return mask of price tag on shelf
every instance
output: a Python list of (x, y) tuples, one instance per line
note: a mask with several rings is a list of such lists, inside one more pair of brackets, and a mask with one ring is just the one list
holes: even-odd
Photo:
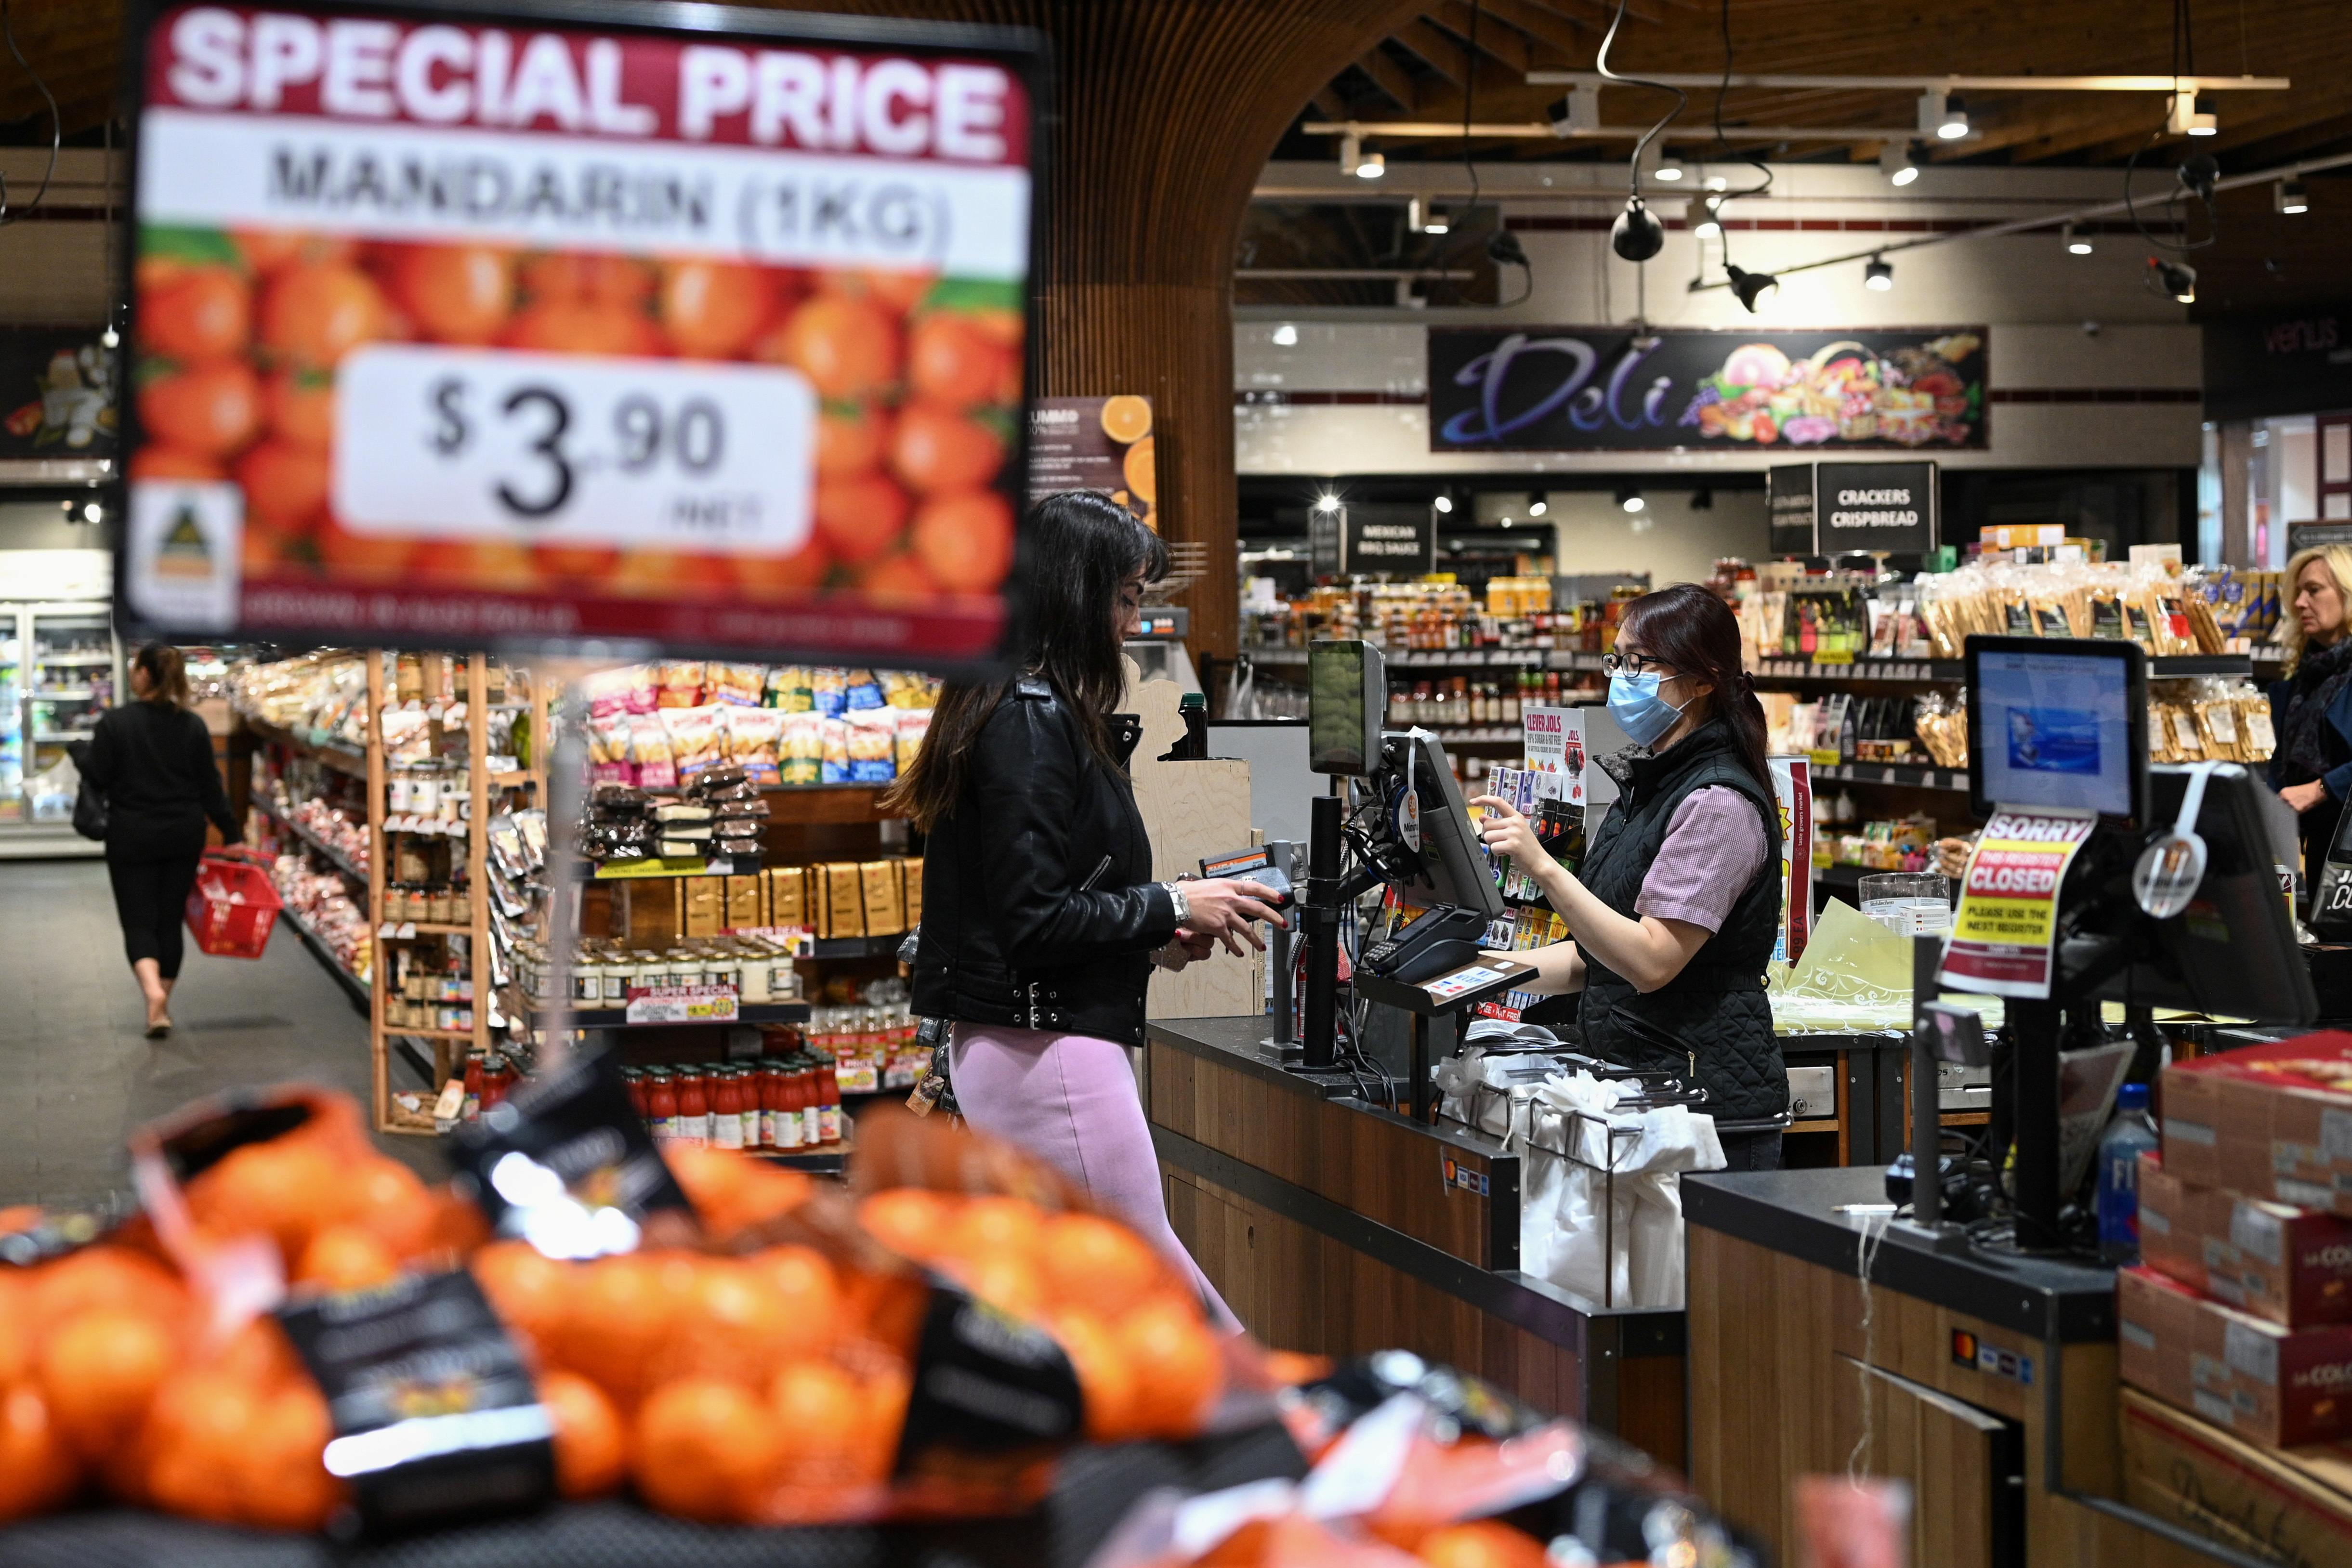
[[(788, 367), (377, 343), (350, 355), (338, 373), (336, 513), (354, 533), (415, 534), (423, 517), (443, 537), (576, 541), (783, 555), (799, 549), (810, 535), (815, 391), (804, 374)], [(410, 440), (382, 440), (383, 432), (410, 432)]]
[(626, 1021), (631, 1024), (673, 1024), (725, 1022), (738, 1019), (740, 992), (733, 988), (697, 987), (631, 988), (627, 998)]

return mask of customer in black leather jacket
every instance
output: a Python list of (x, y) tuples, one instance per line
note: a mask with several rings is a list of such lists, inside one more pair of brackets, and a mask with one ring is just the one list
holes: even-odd
[(1024, 546), (1032, 557), (1024, 649), (1012, 679), (990, 684), (950, 684), (943, 692), (921, 750), (889, 800), (929, 835), (913, 1000), (918, 1015), (953, 1020), (950, 1075), (961, 1113), (978, 1129), (1030, 1147), (1192, 1268), (1166, 1219), (1159, 1171), (1126, 1049), (1142, 1046), (1147, 982), (1154, 962), (1171, 968), (1258, 938), (1250, 923), (1275, 918), (1272, 890), (1250, 882), (1152, 882), (1152, 850), (1125, 768), (1140, 733), (1134, 718), (1113, 712), (1126, 684), (1121, 643), (1135, 630), (1142, 586), (1166, 572), (1166, 547), (1125, 508), (1098, 492), (1050, 496), (1033, 513)]

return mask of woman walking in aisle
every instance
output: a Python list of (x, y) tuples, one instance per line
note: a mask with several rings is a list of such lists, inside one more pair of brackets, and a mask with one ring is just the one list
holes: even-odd
[(150, 643), (137, 651), (129, 675), (134, 701), (102, 715), (90, 744), (83, 777), (107, 804), (106, 858), (126, 953), (146, 1001), (146, 1035), (161, 1039), (172, 1030), (167, 1006), (183, 961), (183, 915), (205, 844), (205, 820), (218, 826), (226, 843), (242, 841), (214, 758), (213, 741), (202, 719), (190, 709), (183, 654), (170, 644)]
[(1245, 881), (1151, 882), (1152, 852), (1125, 768), (1140, 734), (1133, 717), (1112, 713), (1126, 685), (1121, 643), (1137, 631), (1142, 586), (1166, 573), (1168, 552), (1159, 538), (1106, 494), (1076, 491), (1046, 497), (1034, 511), (1027, 545), (1035, 562), (1013, 678), (945, 686), (922, 748), (887, 801), (929, 836), (912, 1006), (919, 1015), (953, 1020), (950, 1076), (963, 1116), (976, 1128), (1025, 1147), (1052, 1163), (1187, 1269), (1226, 1325), (1237, 1326), (1169, 1226), (1157, 1160), (1126, 1050), (1144, 1045), (1145, 990), (1154, 963), (1172, 968), (1209, 955), (1218, 940), (1238, 955), (1255, 920), (1276, 920), (1271, 889)]
[(2286, 576), (2293, 614), (2284, 618), (2280, 635), (2285, 650), (2284, 677), (2269, 687), (2276, 745), (2269, 767), (2269, 782), (2296, 813), (2305, 854), (2305, 890), (2315, 890), (2346, 800), (2352, 797), (2352, 638), (2347, 638), (2347, 594), (2352, 594), (2352, 549), (2334, 544), (2300, 550), (2289, 560)]

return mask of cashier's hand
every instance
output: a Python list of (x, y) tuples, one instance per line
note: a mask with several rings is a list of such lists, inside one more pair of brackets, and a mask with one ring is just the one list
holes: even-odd
[(1473, 800), (1469, 804), (1485, 809), (1485, 815), (1478, 825), (1480, 835), (1490, 852), (1510, 856), (1515, 865), (1528, 871), (1549, 862), (1531, 821), (1498, 797), (1483, 795)]
[(1274, 889), (1252, 881), (1230, 879), (1187, 880), (1181, 884), (1190, 915), (1186, 930), (1221, 944), (1234, 956), (1245, 956), (1237, 936), (1262, 952), (1265, 945), (1252, 927), (1252, 923), (1262, 920), (1287, 927), (1288, 923), (1270, 905), (1281, 896)]
[(2328, 798), (2326, 784), (2315, 780), (2308, 783), (2284, 787), (2278, 792), (2280, 798), (2299, 813), (2307, 811), (2326, 801)]

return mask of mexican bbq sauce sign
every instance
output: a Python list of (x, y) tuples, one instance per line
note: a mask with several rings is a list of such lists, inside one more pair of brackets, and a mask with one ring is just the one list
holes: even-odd
[(1025, 35), (695, 8), (696, 32), (452, 9), (438, 16), (184, 5), (140, 14), (129, 493), (116, 577), (130, 618), (163, 632), (451, 644), (611, 640), (957, 666), (988, 660), (1003, 640), (1014, 552), (1039, 57)]
[(1727, 449), (1775, 455), (1788, 451), (1985, 446), (1986, 329), (1777, 332), (1672, 329), (1640, 335), (1623, 328), (1432, 328), (1426, 340), (1432, 451), (1443, 452)]

